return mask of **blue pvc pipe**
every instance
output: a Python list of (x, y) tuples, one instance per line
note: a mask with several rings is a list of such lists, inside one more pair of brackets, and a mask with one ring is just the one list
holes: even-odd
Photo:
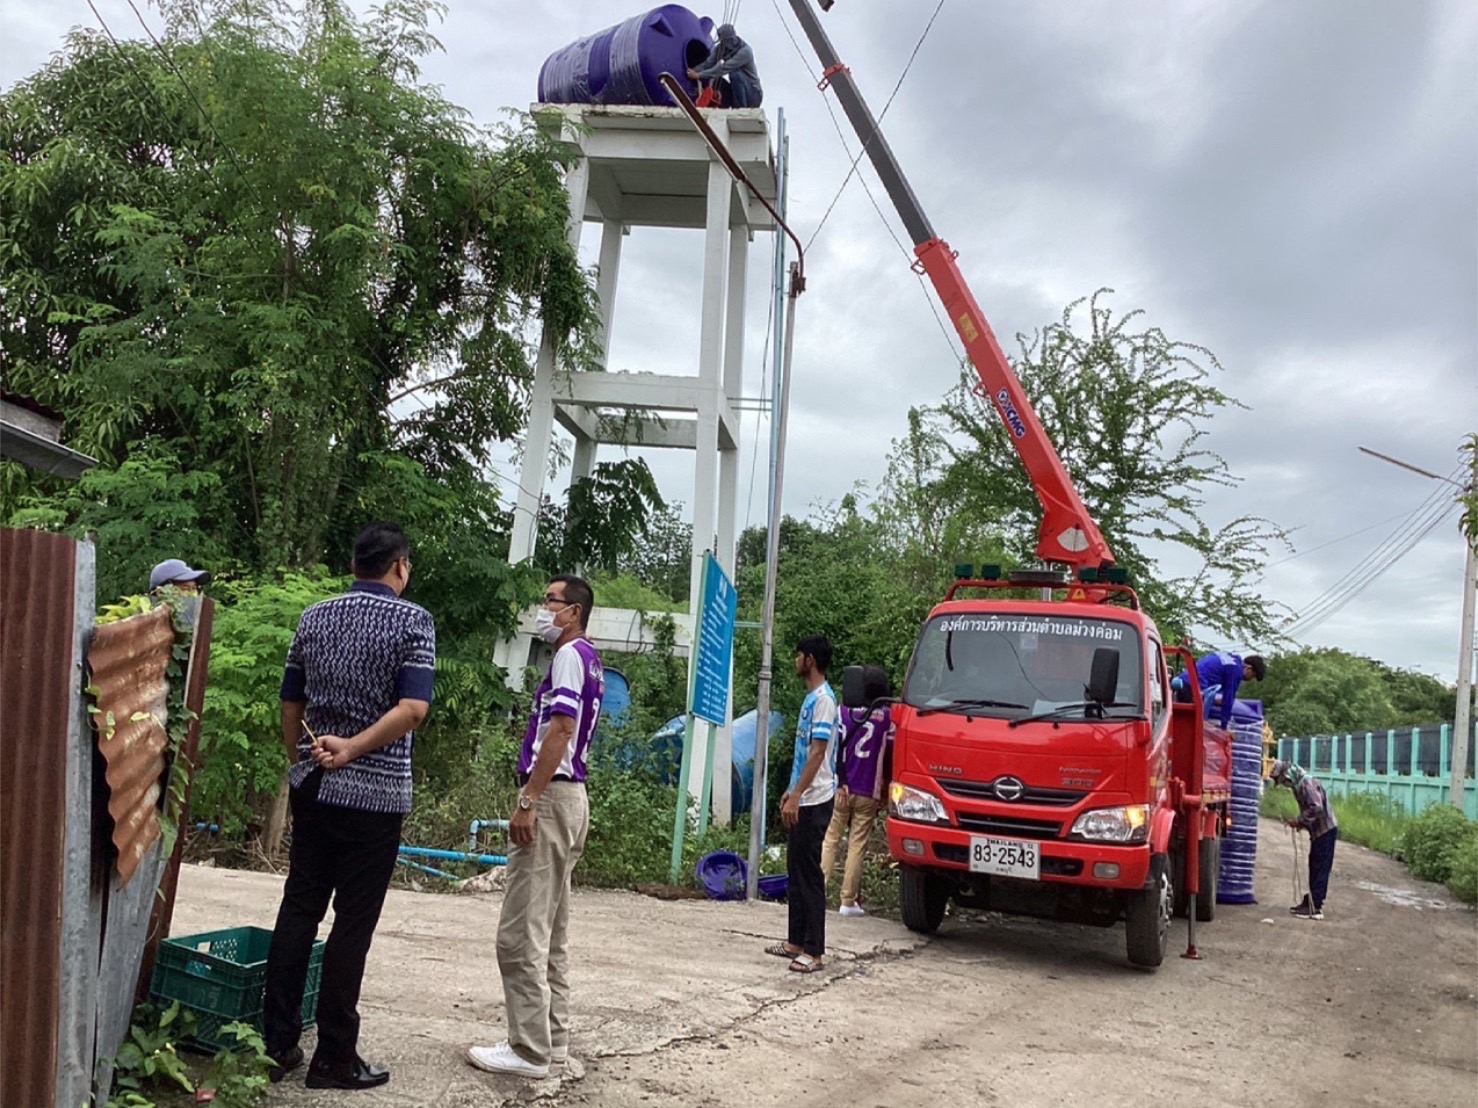
[(435, 868), (411, 861), (405, 858), (397, 858), (398, 863), (424, 872), (442, 878), (455, 881), (460, 879), (454, 875)]
[(468, 851), (477, 852), (477, 835), (482, 828), (507, 829), (510, 821), (499, 820), (475, 819), (470, 822), (469, 829)]
[(398, 848), (401, 855), (455, 861), (469, 861), (481, 865), (504, 865), (508, 862), (506, 856), (473, 853), (403, 845)]
[(196, 822), (193, 828), (197, 831), (208, 831), (213, 834), (218, 834), (220, 830), (219, 824), (215, 823)]

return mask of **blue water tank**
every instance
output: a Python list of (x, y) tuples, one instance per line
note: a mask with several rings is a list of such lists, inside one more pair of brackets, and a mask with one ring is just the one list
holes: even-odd
[[(757, 711), (752, 710), (733, 719), (731, 762), (731, 810), (736, 816), (749, 811), (752, 799), (755, 743), (757, 728)], [(671, 719), (651, 737), (651, 750), (660, 763), (671, 767), (670, 772), (664, 775), (665, 782), (672, 785), (676, 781), (686, 729), (686, 716), (676, 716)], [(777, 710), (771, 710), (768, 734), (772, 737), (785, 726), (785, 716)]]
[(697, 84), (686, 79), (686, 69), (700, 65), (711, 53), (713, 20), (698, 16), (680, 5), (669, 4), (658, 7), (561, 48), (545, 60), (539, 74), (538, 95), (539, 102), (620, 105), (671, 105), (671, 98), (657, 79), (666, 71), (687, 85), (688, 94), (697, 97)]
[(605, 691), (600, 713), (602, 723), (606, 722), (619, 727), (624, 721), (629, 711), (631, 700), (629, 681), (620, 670), (604, 668)]
[(1223, 841), (1218, 878), (1217, 902), (1233, 904), (1255, 904), (1255, 866), (1263, 761), (1263, 715), (1261, 702), (1237, 699), (1234, 703), (1231, 722), (1232, 750), (1231, 800), (1229, 805), (1230, 823)]

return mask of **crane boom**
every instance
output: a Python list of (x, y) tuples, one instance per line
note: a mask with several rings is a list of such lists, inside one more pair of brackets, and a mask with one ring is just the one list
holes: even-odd
[(1027, 471), (1043, 511), (1036, 549), (1039, 560), (1081, 568), (1097, 568), (1113, 562), (1113, 557), (1026, 396), (1017, 377), (957, 265), (955, 252), (936, 233), (846, 66), (842, 64), (808, 0), (791, 0), (792, 8), (823, 65), (822, 87), (832, 87), (912, 240), (918, 268), (930, 279), (979, 376), (978, 394), (989, 399), (1005, 425), (1007, 435)]

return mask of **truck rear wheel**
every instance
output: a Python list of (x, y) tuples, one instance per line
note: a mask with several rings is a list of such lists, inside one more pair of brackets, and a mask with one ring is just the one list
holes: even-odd
[(1221, 841), (1219, 837), (1209, 837), (1201, 839), (1200, 848), (1199, 887), (1196, 899), (1196, 918), (1198, 922), (1210, 922), (1214, 920), (1215, 913)]
[(902, 919), (907, 928), (918, 933), (931, 934), (936, 931), (942, 921), (949, 896), (948, 884), (943, 878), (916, 867), (902, 866), (900, 880), (900, 904)]
[(1148, 968), (1158, 967), (1163, 961), (1168, 945), (1170, 924), (1173, 902), (1173, 888), (1168, 857), (1163, 852), (1152, 856), (1149, 881), (1145, 888), (1131, 895), (1126, 908), (1127, 957), (1131, 964)]

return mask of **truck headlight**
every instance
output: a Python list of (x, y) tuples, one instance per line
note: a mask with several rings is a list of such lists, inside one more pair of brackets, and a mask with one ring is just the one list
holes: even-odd
[(1147, 840), (1149, 805), (1128, 806), (1090, 810), (1077, 817), (1071, 829), (1070, 835), (1089, 840), (1122, 843), (1139, 843)]
[(923, 822), (949, 822), (949, 818), (940, 800), (930, 793), (895, 782), (890, 785), (889, 794), (891, 814), (901, 819)]

